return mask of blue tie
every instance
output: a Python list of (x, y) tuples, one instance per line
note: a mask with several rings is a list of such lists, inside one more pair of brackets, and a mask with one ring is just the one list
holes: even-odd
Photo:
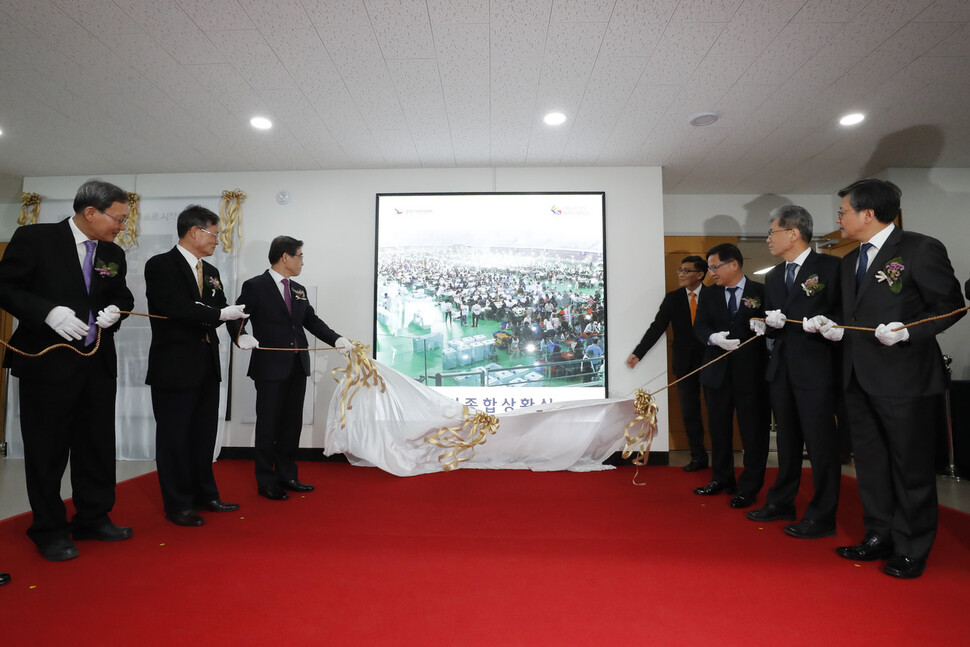
[(737, 291), (740, 288), (736, 287), (730, 287), (725, 289), (730, 292), (730, 296), (728, 306), (729, 312), (733, 320), (738, 310)]
[[(86, 248), (86, 254), (82, 266), (82, 271), (87, 291), (90, 293), (90, 287), (92, 278), (94, 262), (94, 257), (97, 244), (97, 240), (88, 240), (83, 242)], [(95, 323), (94, 313), (89, 311), (89, 315), (88, 319), (89, 329), (84, 342), (86, 347), (94, 342), (97, 332), (97, 327)]]
[(874, 246), (867, 242), (861, 244), (860, 249), (859, 260), (856, 273), (856, 290), (858, 290), (867, 273), (868, 255), (869, 249)]
[(796, 263), (790, 262), (792, 263), (788, 263), (786, 270), (786, 277), (785, 282), (787, 291), (790, 291), (793, 285), (796, 272), (797, 272), (798, 266)]

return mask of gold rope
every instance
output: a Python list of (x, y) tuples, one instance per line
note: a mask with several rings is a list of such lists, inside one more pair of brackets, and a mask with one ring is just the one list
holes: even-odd
[[(637, 468), (632, 481), (636, 485), (646, 485), (637, 481), (639, 467), (645, 465), (653, 440), (657, 434), (657, 416), (659, 409), (651, 394), (641, 389), (636, 389), (634, 405), (634, 410), (637, 415), (634, 420), (627, 424), (624, 431), (625, 444), (621, 454), (623, 459), (627, 459), (634, 453), (639, 454), (632, 462)], [(634, 435), (630, 436), (630, 429), (640, 422), (640, 427)]]
[(39, 217), (42, 198), (41, 194), (23, 192), (21, 196), (22, 207), (17, 221), (19, 225), (32, 224), (36, 223)]
[[(948, 313), (932, 317), (921, 319), (891, 330), (891, 332), (895, 332), (918, 325), (950, 317), (963, 312), (970, 310), (970, 306), (966, 306)], [(850, 326), (844, 325), (834, 325), (833, 328), (871, 332), (875, 332), (876, 328)], [(783, 318), (783, 321), (791, 323), (802, 324), (802, 320)], [(752, 320), (765, 321), (765, 318), (753, 317)]]
[(344, 429), (346, 422), (346, 412), (352, 408), (352, 401), (357, 392), (363, 387), (380, 386), (381, 393), (385, 392), (386, 386), (383, 379), (378, 373), (376, 364), (370, 356), (370, 347), (359, 342), (353, 342), (353, 349), (347, 354), (347, 366), (343, 368), (336, 368), (332, 370), (332, 376), (336, 382), (340, 382), (339, 373), (346, 373), (346, 380), (341, 397), (341, 407), (340, 426)]
[(67, 343), (58, 343), (44, 349), (37, 353), (31, 353), (15, 348), (5, 341), (0, 340), (0, 345), (15, 353), (25, 357), (34, 358), (42, 356), (55, 349), (60, 348), (65, 348), (74, 352), (83, 357), (90, 357), (99, 349), (101, 338), (101, 328), (98, 326), (95, 343), (91, 350), (87, 352), (82, 351)]
[(239, 230), (239, 237), (241, 237), (241, 204), (246, 199), (246, 195), (240, 188), (233, 191), (225, 190), (222, 194), (222, 198), (220, 208), (220, 240), (222, 244), (223, 251), (229, 254), (233, 249), (233, 232), (238, 226)]
[[(445, 460), (444, 471), (450, 471), (456, 469), (460, 463), (470, 460), (474, 455), (474, 447), (486, 442), (488, 434), (495, 434), (499, 426), (499, 419), (495, 416), (477, 410), (472, 416), (470, 408), (463, 406), (464, 421), (461, 425), (453, 427), (443, 427), (424, 440), (429, 443), (448, 450), (437, 457), (439, 461)], [(466, 456), (460, 456), (465, 451), (470, 453)], [(467, 432), (464, 437), (461, 432)]]
[(129, 214), (126, 229), (119, 234), (116, 239), (117, 244), (126, 249), (131, 249), (137, 245), (138, 230), (140, 214), (139, 209), (140, 197), (137, 193), (127, 192), (127, 201), (129, 208)]

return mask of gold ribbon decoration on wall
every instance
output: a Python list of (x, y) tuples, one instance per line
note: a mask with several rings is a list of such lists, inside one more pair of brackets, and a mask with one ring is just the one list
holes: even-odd
[[(495, 434), (499, 426), (499, 419), (495, 416), (477, 410), (472, 416), (470, 408), (463, 406), (464, 421), (462, 425), (451, 427), (443, 427), (424, 440), (429, 443), (448, 450), (437, 457), (439, 461), (445, 461), (444, 470), (449, 471), (456, 469), (460, 463), (470, 460), (474, 455), (474, 447), (485, 443), (489, 434)], [(460, 456), (465, 451), (470, 452), (467, 456)], [(462, 432), (467, 432), (463, 437)]]
[(361, 388), (380, 387), (381, 394), (385, 392), (386, 386), (382, 377), (378, 374), (376, 362), (370, 357), (370, 346), (352, 340), (353, 348), (348, 354), (346, 368), (334, 368), (331, 375), (336, 381), (341, 382), (340, 372), (346, 374), (346, 380), (341, 397), (341, 407), (340, 425), (343, 429), (346, 423), (346, 412), (352, 408), (352, 402), (354, 397)]
[(241, 204), (246, 198), (246, 194), (240, 189), (223, 191), (220, 208), (220, 239), (224, 253), (230, 253), (233, 249), (233, 232), (238, 229), (241, 238)]
[(131, 249), (137, 245), (137, 241), (140, 211), (139, 212), (140, 197), (137, 193), (127, 192), (127, 201), (129, 208), (129, 214), (126, 229), (119, 234), (116, 239), (117, 244), (126, 249)]
[[(657, 414), (659, 409), (651, 394), (638, 388), (635, 392), (634, 410), (637, 415), (634, 420), (627, 424), (624, 430), (624, 437), (625, 443), (621, 454), (623, 459), (627, 459), (635, 453), (639, 454), (632, 462), (638, 468), (646, 464), (652, 442), (657, 434)], [(639, 428), (632, 436), (630, 430), (639, 423)], [(634, 483), (638, 485), (644, 485), (644, 483), (638, 483), (634, 474)]]
[(21, 210), (18, 219), (18, 225), (32, 224), (36, 223), (39, 217), (42, 198), (41, 194), (22, 192), (21, 198), (22, 204)]

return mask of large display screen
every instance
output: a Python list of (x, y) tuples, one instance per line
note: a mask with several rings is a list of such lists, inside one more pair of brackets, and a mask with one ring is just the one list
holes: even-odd
[(604, 250), (605, 193), (378, 194), (375, 311), (375, 351), (377, 360), (473, 408), (496, 414), (543, 403), (607, 397), (607, 369), (606, 291)]

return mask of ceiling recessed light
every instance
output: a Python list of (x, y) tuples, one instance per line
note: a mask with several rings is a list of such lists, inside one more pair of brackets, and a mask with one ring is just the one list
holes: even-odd
[(254, 128), (264, 130), (272, 128), (272, 122), (268, 118), (262, 117), (253, 117), (250, 121), (250, 123)]
[(711, 112), (703, 112), (692, 115), (689, 119), (690, 126), (701, 127), (710, 125), (716, 122), (719, 118), (717, 113)]
[(865, 119), (865, 115), (861, 113), (850, 113), (840, 118), (839, 123), (844, 126), (856, 125), (856, 124), (860, 123)]
[(543, 120), (546, 124), (555, 126), (556, 125), (560, 125), (565, 122), (567, 118), (563, 113), (557, 112), (551, 112), (544, 116)]

